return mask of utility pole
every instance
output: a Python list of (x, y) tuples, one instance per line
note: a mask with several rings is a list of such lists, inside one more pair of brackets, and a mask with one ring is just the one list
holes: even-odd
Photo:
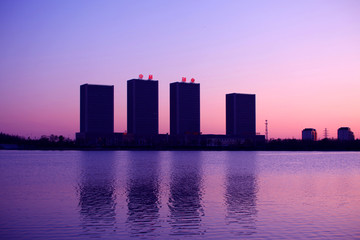
[(265, 140), (268, 141), (268, 122), (269, 121), (265, 120)]

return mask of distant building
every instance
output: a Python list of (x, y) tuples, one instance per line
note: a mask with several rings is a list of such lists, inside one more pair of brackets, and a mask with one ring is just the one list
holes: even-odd
[(98, 85), (84, 84), (80, 86), (80, 132), (76, 134), (76, 140), (84, 144), (95, 144), (109, 142), (114, 132), (114, 86)]
[(256, 113), (255, 94), (245, 94), (233, 93), (231, 94), (226, 94), (226, 135), (230, 135), (242, 137), (246, 139), (254, 139), (256, 134)]
[(131, 79), (127, 81), (127, 130), (129, 134), (142, 135), (158, 135), (158, 81), (154, 80)]
[(200, 84), (196, 83), (175, 82), (170, 84), (170, 135), (200, 134)]
[(349, 127), (342, 127), (338, 129), (338, 140), (343, 141), (350, 141), (354, 140), (354, 134)]
[(302, 140), (309, 141), (317, 141), (317, 134), (316, 129), (310, 128), (306, 128), (302, 130)]

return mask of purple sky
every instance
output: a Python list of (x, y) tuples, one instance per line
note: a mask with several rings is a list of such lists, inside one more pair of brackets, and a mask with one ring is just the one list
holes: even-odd
[(60, 0), (56, 1), (10, 0), (0, 0), (0, 132), (36, 137), (57, 133), (72, 138), (79, 129), (79, 86), (85, 83), (115, 85), (115, 131), (120, 132), (126, 131), (126, 80), (137, 77), (141, 72), (145, 77), (152, 73), (159, 82), (160, 133), (169, 132), (169, 82), (181, 81), (181, 77), (194, 78), (201, 84), (201, 132), (206, 133), (225, 133), (225, 94), (233, 92), (256, 94), (257, 106), (257, 132), (264, 134), (264, 120), (269, 120), (269, 138), (300, 138), (301, 130), (306, 127), (316, 128), (321, 138), (326, 127), (332, 137), (336, 137), (337, 128), (344, 126), (351, 127), (357, 138), (360, 134), (360, 1), (338, 0), (334, 1), (177, 1), (100, 1)]

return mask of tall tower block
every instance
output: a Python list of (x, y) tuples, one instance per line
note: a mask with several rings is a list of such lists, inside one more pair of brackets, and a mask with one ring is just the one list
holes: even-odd
[(170, 84), (170, 134), (173, 135), (196, 134), (200, 134), (200, 83), (194, 83), (192, 78), (192, 82), (188, 83), (183, 81), (184, 82), (175, 82)]
[(114, 86), (98, 85), (84, 84), (80, 86), (80, 133), (86, 133), (105, 134), (114, 132)]
[(127, 81), (127, 129), (128, 133), (138, 135), (158, 135), (158, 80), (152, 80), (132, 79)]
[(248, 94), (233, 93), (229, 94), (226, 94), (226, 134), (236, 136), (242, 137), (247, 139), (251, 139), (255, 137), (256, 133), (256, 115), (255, 94)]

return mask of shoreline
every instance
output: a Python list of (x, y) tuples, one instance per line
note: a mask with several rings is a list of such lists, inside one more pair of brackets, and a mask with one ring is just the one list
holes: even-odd
[(276, 152), (360, 152), (360, 148), (342, 148), (332, 149), (314, 148), (310, 149), (292, 148), (252, 148), (216, 147), (162, 147), (85, 147), (63, 148), (58, 148), (54, 147), (50, 148), (44, 147), (19, 147), (17, 148), (0, 148), (0, 151), (242, 151), (246, 152), (250, 151), (271, 152), (269, 151)]

